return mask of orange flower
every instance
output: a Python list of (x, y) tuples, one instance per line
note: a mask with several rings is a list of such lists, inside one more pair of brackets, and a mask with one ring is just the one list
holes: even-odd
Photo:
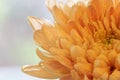
[(30, 66), (23, 67), (23, 72), (24, 72), (30, 75), (37, 77), (49, 79), (55, 79), (59, 78), (61, 80), (120, 80), (120, 4), (119, 0), (90, 0), (88, 5), (87, 6), (79, 1), (75, 2), (73, 1), (75, 0), (68, 0), (65, 2), (57, 2), (57, 0), (46, 0), (47, 4), (50, 11), (51, 11), (53, 15), (55, 20), (54, 24), (52, 24), (48, 21), (44, 19), (40, 19), (35, 17), (29, 17), (29, 21), (35, 32), (34, 33), (34, 39), (37, 45), (43, 49), (45, 51), (37, 49), (36, 51), (41, 60), (39, 64), (38, 65)]

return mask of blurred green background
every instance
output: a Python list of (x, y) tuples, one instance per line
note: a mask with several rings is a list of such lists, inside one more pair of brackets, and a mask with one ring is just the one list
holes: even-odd
[(37, 56), (35, 52), (36, 52), (36, 46), (33, 40), (33, 32), (32, 28), (28, 25), (27, 18), (27, 16), (36, 16), (40, 18), (46, 18), (50, 20), (52, 20), (51, 14), (49, 12), (45, 4), (45, 0), (0, 0), (0, 67), (3, 66), (19, 66), (29, 64), (34, 64), (38, 63), (40, 59)]

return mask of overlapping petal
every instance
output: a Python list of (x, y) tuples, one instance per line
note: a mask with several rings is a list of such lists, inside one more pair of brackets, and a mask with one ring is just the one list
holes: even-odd
[(53, 79), (58, 78), (61, 80), (118, 80), (120, 79), (119, 75), (120, 75), (120, 26), (120, 1), (118, 0), (89, 0), (89, 3), (86, 5), (78, 0), (76, 2), (73, 0), (68, 0), (65, 2), (61, 1), (59, 2), (56, 0), (47, 0), (46, 3), (54, 18), (54, 23), (50, 23), (48, 20), (36, 18), (37, 17), (29, 17), (29, 22), (32, 27), (33, 27), (34, 33), (34, 39), (37, 45), (43, 49), (47, 52), (43, 52), (37, 48), (36, 52), (39, 57), (39, 58), (43, 60), (38, 65), (25, 67), (23, 68), (23, 72), (33, 76), (38, 77), (49, 79)]

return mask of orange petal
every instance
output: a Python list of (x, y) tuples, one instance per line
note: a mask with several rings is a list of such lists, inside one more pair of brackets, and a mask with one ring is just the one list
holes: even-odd
[(120, 22), (119, 23), (120, 17), (119, 13), (120, 15), (120, 1), (119, 0), (115, 0), (115, 1), (119, 1), (118, 2), (115, 8), (114, 14), (116, 21), (117, 26), (119, 26)]
[(102, 80), (108, 80), (109, 74), (110, 73), (105, 73), (99, 78)]
[[(53, 27), (47, 26), (42, 26), (42, 29), (40, 30), (35, 31), (34, 35), (34, 39), (36, 43), (40, 46), (41, 46), (45, 49), (47, 50), (51, 47), (53, 46), (54, 48), (56, 45), (55, 41), (59, 38), (57, 37), (59, 37), (56, 33), (55, 29)], [(51, 34), (53, 35), (50, 35)]]
[(92, 71), (92, 64), (88, 63), (84, 63), (78, 62), (78, 63), (74, 65), (74, 68), (79, 71), (77, 72), (80, 74), (85, 74), (93, 72)]
[(103, 67), (105, 68), (101, 67), (103, 68), (94, 68), (93, 73), (93, 77), (98, 78), (99, 78), (105, 73), (109, 73), (109, 67)]
[(98, 19), (98, 15), (96, 11), (96, 9), (94, 5), (89, 5), (87, 8), (87, 10), (88, 16), (90, 20), (94, 20), (94, 21)]
[(38, 49), (36, 49), (36, 52), (40, 59), (45, 60), (53, 59), (52, 58), (52, 56), (46, 52), (47, 53), (43, 52), (42, 52)]
[(56, 56), (54, 57), (56, 61), (57, 61), (69, 69), (73, 69), (73, 66), (71, 61), (65, 57), (63, 56)]
[(109, 80), (120, 80), (120, 71), (116, 70), (114, 70), (112, 74), (109, 76)]
[(58, 24), (64, 26), (67, 21), (68, 21), (68, 17), (64, 14), (64, 10), (63, 12), (61, 8), (58, 7), (60, 7), (58, 3), (57, 5), (57, 2), (54, 0), (55, 1), (49, 0), (47, 0), (46, 3), (49, 9), (52, 13), (55, 19)]
[(50, 48), (50, 51), (52, 55), (59, 55), (57, 56), (61, 55), (68, 58), (71, 58), (70, 53), (68, 50), (64, 49), (56, 48), (57, 47), (54, 47)]
[(81, 36), (80, 37), (79, 33), (74, 29), (71, 30), (71, 35), (73, 39), (74, 39), (76, 44), (81, 45), (83, 44), (83, 40)]
[(71, 20), (77, 20), (82, 17), (83, 13), (85, 12), (86, 8), (85, 4), (81, 2), (78, 2), (77, 4), (73, 6), (71, 14)]
[(113, 6), (111, 6), (107, 9), (105, 17), (106, 16), (109, 20), (112, 14), (113, 14), (115, 10)]
[(75, 80), (70, 76), (72, 75), (68, 74), (63, 76), (59, 79), (62, 80)]
[[(106, 62), (102, 60), (95, 60), (94, 63), (94, 67), (98, 67), (102, 68), (103, 67), (107, 67), (108, 66)], [(101, 66), (101, 64), (102, 64), (102, 65)]]
[(91, 4), (94, 5), (97, 11), (98, 17), (100, 18), (101, 16), (101, 19), (103, 15), (103, 18), (106, 11), (108, 8), (108, 7), (113, 6), (113, 1), (111, 0), (92, 0)]
[(120, 67), (120, 54), (118, 54), (115, 60), (115, 66), (119, 71)]
[(49, 72), (45, 71), (44, 69), (37, 65), (33, 65), (35, 66), (25, 66), (22, 68), (23, 72), (29, 75), (41, 78), (51, 79), (55, 79), (59, 77), (55, 75), (54, 75)]
[(93, 63), (96, 58), (98, 54), (93, 50), (91, 49), (92, 50), (88, 50), (86, 56), (89, 62)]
[(76, 61), (77, 57), (85, 57), (86, 53), (84, 49), (79, 46), (73, 46), (70, 48), (71, 54), (71, 56), (74, 61)]
[(80, 76), (78, 74), (75, 70), (72, 70), (71, 73), (72, 78), (75, 80), (81, 80)]
[(117, 57), (117, 52), (114, 50), (112, 50), (108, 55), (109, 63), (110, 61), (111, 66), (114, 66), (116, 57)]
[(82, 63), (88, 63), (87, 59), (84, 57), (77, 57), (77, 63), (81, 62)]
[(58, 75), (61, 76), (65, 74), (69, 73), (69, 69), (64, 66), (58, 62), (54, 60), (47, 60), (42, 63), (42, 64), (44, 68), (50, 72)]
[[(43, 33), (39, 30), (35, 31), (34, 35), (34, 39), (37, 44), (38, 45), (47, 50), (51, 47), (51, 45), (48, 41)], [(49, 43), (49, 44), (48, 45), (48, 43)]]
[(65, 49), (69, 50), (70, 48), (73, 44), (69, 41), (65, 39), (61, 39), (60, 42), (61, 42), (61, 46), (64, 50)]

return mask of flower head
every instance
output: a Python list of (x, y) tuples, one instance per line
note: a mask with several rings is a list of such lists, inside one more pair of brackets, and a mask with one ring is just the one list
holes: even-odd
[(120, 80), (120, 27), (120, 1), (118, 0), (90, 0), (88, 4), (86, 5), (78, 0), (77, 2), (74, 2), (74, 0), (68, 0), (65, 2), (57, 2), (57, 0), (47, 0), (46, 2), (49, 9), (52, 13), (55, 20), (53, 24), (49, 22), (49, 21), (45, 19), (41, 19), (34, 17), (29, 17), (29, 21), (34, 30), (34, 39), (37, 45), (43, 49), (45, 51), (37, 49), (36, 52), (38, 56), (39, 56), (41, 60), (39, 64), (38, 65), (30, 66), (23, 67), (23, 72), (24, 72), (30, 75), (37, 77), (49, 79), (54, 79), (58, 78), (61, 80)]

